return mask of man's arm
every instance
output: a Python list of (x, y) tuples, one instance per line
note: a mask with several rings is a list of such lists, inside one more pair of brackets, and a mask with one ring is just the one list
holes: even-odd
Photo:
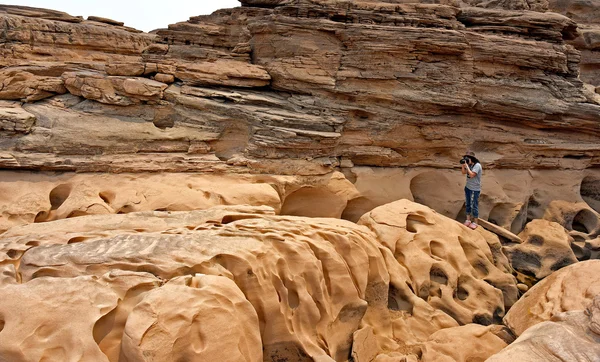
[(465, 164), (462, 164), (462, 166), (461, 171), (463, 175), (467, 173), (466, 168), (467, 167), (469, 167)]
[[(464, 173), (468, 174), (469, 178), (472, 178), (476, 176), (477, 174), (475, 172), (471, 171), (472, 170), (468, 167), (469, 166), (465, 164), (466, 166), (466, 172), (463, 172), (464, 175)], [(465, 168), (463, 168), (463, 171), (465, 171)]]

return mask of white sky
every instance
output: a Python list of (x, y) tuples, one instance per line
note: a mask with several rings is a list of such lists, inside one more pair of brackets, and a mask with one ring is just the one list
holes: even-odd
[(128, 26), (145, 31), (149, 31), (159, 28), (165, 28), (170, 24), (188, 20), (191, 16), (209, 14), (218, 9), (241, 6), (238, 0), (119, 0), (22, 0), (18, 1), (0, 0), (1, 5), (18, 5), (51, 9), (66, 12), (74, 16), (80, 15), (86, 18), (91, 15), (104, 17), (123, 22)]

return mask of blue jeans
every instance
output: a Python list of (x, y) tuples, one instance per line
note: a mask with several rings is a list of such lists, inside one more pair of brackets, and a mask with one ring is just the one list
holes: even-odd
[(466, 208), (466, 213), (467, 215), (471, 215), (475, 218), (478, 218), (479, 214), (478, 205), (480, 193), (480, 191), (473, 191), (465, 187), (464, 192), (465, 190)]

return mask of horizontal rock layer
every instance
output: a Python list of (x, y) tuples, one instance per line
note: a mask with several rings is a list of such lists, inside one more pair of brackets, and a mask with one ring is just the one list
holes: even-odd
[[(117, 24), (57, 18), (48, 14), (38, 18), (19, 8), (3, 7), (4, 39), (0, 98), (26, 101), (25, 110), (39, 117), (30, 134), (20, 134), (3, 143), (0, 167), (61, 170), (90, 171), (81, 160), (89, 151), (108, 161), (115, 152), (130, 157), (129, 171), (148, 171), (143, 165), (156, 156), (155, 171), (170, 170), (169, 165), (185, 162), (185, 171), (206, 171), (206, 159), (197, 155), (196, 150), (241, 167), (284, 167), (281, 159), (294, 160), (320, 174), (346, 160), (354, 165), (395, 167), (420, 166), (451, 168), (466, 147), (485, 154), (481, 158), (488, 168), (589, 168), (598, 166), (599, 96), (577, 78), (581, 54), (564, 40), (577, 37), (575, 22), (559, 14), (436, 4), (347, 3), (294, 0), (268, 7), (242, 7), (191, 18), (188, 22), (175, 24), (152, 35), (133, 33)], [(115, 138), (135, 137), (129, 127), (158, 127), (157, 132), (186, 134), (168, 146), (136, 150), (117, 150), (109, 146), (63, 149), (65, 142), (79, 145), (84, 136), (78, 129), (65, 138), (44, 140), (45, 147), (35, 145), (37, 136), (57, 132), (61, 122), (44, 123), (44, 115), (53, 120), (84, 119), (102, 124), (111, 123), (103, 132)]]

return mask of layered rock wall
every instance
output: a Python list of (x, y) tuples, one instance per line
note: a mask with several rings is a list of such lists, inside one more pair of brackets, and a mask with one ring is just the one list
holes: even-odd
[[(3, 99), (48, 101), (25, 105), (25, 110), (39, 118), (33, 129), (18, 133), (4, 147), (3, 167), (87, 171), (80, 159), (95, 154), (97, 169), (120, 170), (105, 156), (116, 153), (132, 159), (161, 158), (145, 169), (131, 162), (127, 170), (171, 170), (176, 163), (182, 171), (199, 171), (210, 159), (251, 168), (255, 163), (271, 172), (276, 167), (286, 168), (279, 159), (312, 160), (307, 166), (320, 173), (341, 163), (368, 166), (420, 166), (451, 168), (466, 147), (479, 152), (489, 168), (587, 168), (597, 166), (597, 119), (600, 107), (593, 96), (585, 91), (578, 77), (579, 52), (563, 41), (576, 35), (576, 23), (558, 14), (425, 4), (327, 3), (296, 0), (271, 8), (245, 7), (221, 11), (158, 31), (153, 41), (149, 35), (132, 33), (121, 27), (33, 18), (5, 12), (4, 76)], [(122, 149), (111, 143), (97, 143), (104, 138), (124, 139), (155, 134), (151, 144)], [(84, 116), (90, 129), (111, 122), (104, 132), (83, 141), (75, 123)], [(37, 29), (44, 26), (72, 35), (65, 40)], [(104, 39), (116, 39), (118, 46), (108, 47)], [(42, 52), (44, 48), (52, 49), (50, 63)], [(48, 126), (44, 119), (65, 120)], [(90, 37), (97, 40), (84, 47), (81, 43)], [(53, 141), (38, 144), (40, 136)], [(65, 92), (70, 96), (50, 97)]]

